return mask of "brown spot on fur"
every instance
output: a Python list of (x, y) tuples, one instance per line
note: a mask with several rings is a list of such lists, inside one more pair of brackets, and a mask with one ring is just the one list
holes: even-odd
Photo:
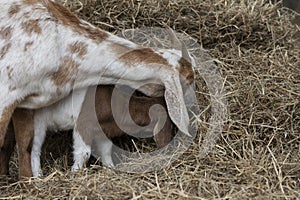
[(28, 98), (32, 98), (39, 97), (39, 94), (34, 93), (28, 96), (26, 97)]
[(180, 66), (179, 71), (179, 72), (183, 79), (184, 77), (186, 82), (187, 80), (188, 84), (189, 84), (193, 83), (194, 79), (194, 72), (192, 66), (192, 64), (185, 59), (183, 58), (182, 57), (179, 61)]
[(30, 5), (42, 2), (39, 0), (23, 0), (23, 3), (26, 5)]
[(57, 96), (61, 96), (62, 93), (60, 88), (57, 88), (56, 91)]
[(7, 27), (0, 30), (0, 38), (6, 40), (10, 40), (12, 36), (12, 28), (11, 27)]
[(26, 21), (21, 24), (22, 28), (23, 30), (24, 28), (24, 31), (30, 35), (34, 34), (32, 33), (40, 34), (42, 31), (41, 27), (39, 25), (39, 21), (37, 20), (30, 20)]
[(30, 18), (31, 14), (31, 12), (24, 12), (23, 15), (24, 18)]
[(6, 67), (7, 71), (7, 74), (9, 79), (13, 78), (12, 77), (12, 75), (13, 69), (9, 67), (11, 66), (8, 66)]
[(35, 93), (30, 95), (29, 95), (25, 97), (23, 101), (26, 102), (34, 102), (34, 99), (38, 97), (39, 97), (39, 95)]
[(76, 74), (77, 70), (78, 70), (79, 64), (75, 62), (72, 58), (68, 57), (66, 57), (61, 64), (58, 70), (58, 71), (53, 74), (52, 79), (55, 85), (57, 86), (61, 86), (65, 85), (68, 81), (70, 81), (72, 77)]
[(71, 27), (73, 30), (81, 34), (83, 34), (87, 37), (99, 43), (100, 43), (108, 37), (108, 33), (105, 32), (98, 28), (91, 27), (86, 25), (81, 22), (78, 17), (77, 17), (65, 7), (55, 2), (49, 1), (48, 0), (46, 4), (44, 1), (44, 6), (47, 8), (50, 13), (56, 20), (60, 21), (63, 25)]
[(20, 5), (19, 5), (15, 3), (13, 3), (9, 9), (8, 12), (9, 17), (11, 17), (16, 14), (20, 11)]
[(69, 44), (70, 52), (73, 54), (77, 54), (79, 58), (83, 58), (87, 53), (87, 49), (88, 45), (86, 43), (82, 42), (76, 42), (74, 43), (70, 45)]
[(155, 53), (152, 49), (148, 48), (145, 48), (141, 49), (136, 49), (126, 53), (120, 57), (120, 60), (124, 62), (129, 66), (133, 66), (137, 64), (142, 62), (147, 63), (155, 63), (165, 65), (169, 65), (169, 64), (166, 59), (159, 55)]
[(26, 42), (24, 46), (24, 51), (27, 51), (29, 47), (33, 45), (33, 41), (29, 42)]
[(110, 49), (118, 55), (122, 55), (129, 52), (130, 51), (134, 50), (133, 49), (124, 45), (116, 43), (112, 43), (110, 47)]
[(11, 47), (11, 44), (9, 43), (7, 44), (0, 49), (0, 60), (4, 58), (4, 57), (7, 53)]
[(9, 86), (9, 91), (11, 92), (17, 89), (16, 88), (15, 86), (14, 86)]
[(98, 42), (99, 43), (100, 43), (105, 40), (108, 36), (109, 35), (105, 32), (97, 28), (92, 28), (85, 26), (86, 27), (82, 27), (85, 32), (86, 32), (86, 36), (94, 41)]
[(72, 81), (71, 79), (71, 88), (73, 88), (75, 84), (75, 80), (76, 81), (74, 78)]

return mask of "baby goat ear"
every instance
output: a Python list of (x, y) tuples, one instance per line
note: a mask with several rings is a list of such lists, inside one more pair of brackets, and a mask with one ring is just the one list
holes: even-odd
[(180, 131), (189, 136), (191, 136), (188, 131), (189, 123), (189, 118), (186, 106), (184, 100), (183, 93), (180, 81), (179, 76), (178, 74), (172, 74), (170, 78), (169, 76), (165, 81), (165, 98), (169, 115), (174, 124), (175, 124)]

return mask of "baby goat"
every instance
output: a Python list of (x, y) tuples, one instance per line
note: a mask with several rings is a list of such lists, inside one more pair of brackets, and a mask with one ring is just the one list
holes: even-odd
[[(46, 130), (66, 130), (73, 129), (76, 123), (77, 128), (81, 126), (85, 129), (89, 127), (86, 122), (91, 121), (92, 114), (85, 111), (94, 110), (100, 126), (103, 131), (108, 138), (104, 138), (99, 132), (94, 132), (90, 129), (83, 132), (74, 130), (73, 134), (74, 142), (74, 163), (72, 170), (74, 171), (81, 167), (86, 159), (88, 159), (91, 153), (96, 157), (101, 157), (103, 164), (110, 167), (114, 166), (111, 156), (112, 142), (107, 139), (120, 136), (125, 134), (124, 129), (134, 135), (140, 132), (153, 132), (156, 143), (159, 149), (165, 146), (171, 141), (172, 129), (173, 125), (170, 119), (163, 110), (157, 109), (151, 106), (160, 105), (165, 109), (167, 108), (163, 97), (149, 97), (135, 93), (132, 96), (123, 89), (129, 90), (124, 86), (120, 89), (116, 89), (113, 97), (114, 86), (98, 86), (95, 93), (95, 97), (91, 96), (87, 97), (86, 90), (78, 91), (73, 95), (68, 96), (59, 102), (47, 107), (36, 110), (32, 116), (33, 111), (22, 109), (16, 109), (13, 118), (14, 132), (11, 125), (6, 136), (4, 146), (6, 154), (1, 157), (5, 160), (0, 161), (5, 163), (8, 171), (8, 162), (15, 145), (14, 134), (23, 134), (22, 141), (18, 141), (18, 152), (20, 156), (19, 171), (20, 178), (33, 176), (37, 177), (40, 171), (40, 153), (46, 134)], [(28, 152), (31, 148), (31, 144), (34, 137), (31, 160)], [(113, 113), (114, 112), (118, 115), (117, 120), (123, 119), (121, 122), (116, 123)], [(87, 98), (95, 98), (95, 104), (91, 105), (90, 103), (92, 99)], [(138, 130), (133, 122), (140, 126)], [(130, 116), (127, 116), (127, 109), (129, 109)], [(129, 99), (128, 107), (126, 107), (126, 103)]]
[[(120, 89), (116, 89), (113, 96), (114, 86), (98, 86), (96, 90), (95, 96), (87, 94), (86, 90), (75, 91), (75, 94), (69, 96), (59, 102), (47, 107), (37, 110), (34, 115), (34, 137), (31, 156), (32, 162), (32, 168), (33, 176), (38, 176), (40, 168), (40, 156), (41, 148), (45, 138), (46, 130), (56, 131), (61, 130), (67, 130), (74, 129), (73, 133), (74, 145), (74, 163), (72, 170), (74, 171), (82, 167), (91, 154), (101, 157), (103, 164), (109, 166), (114, 166), (111, 156), (112, 142), (100, 133), (96, 131), (93, 132), (95, 124), (86, 124), (91, 122), (93, 115), (89, 112), (94, 110), (98, 121), (101, 128), (109, 138), (125, 135), (124, 129), (131, 134), (142, 132), (154, 132), (154, 137), (158, 147), (161, 148), (168, 144), (171, 139), (172, 129), (172, 123), (164, 110), (156, 109), (153, 105), (161, 105), (166, 109), (165, 101), (163, 97), (154, 97), (138, 96), (134, 93), (131, 97)], [(126, 107), (126, 100), (129, 100), (129, 107)], [(114, 117), (113, 112), (118, 115), (117, 119)], [(140, 126), (138, 130), (134, 123)], [(127, 116), (128, 108), (130, 116)], [(121, 120), (117, 124), (115, 120)], [(89, 104), (94, 101), (96, 104)], [(82, 128), (83, 132), (78, 130)], [(150, 112), (151, 120), (148, 112)]]
[[(166, 105), (164, 97), (153, 97), (141, 96), (134, 92), (132, 96), (126, 91), (129, 88), (125, 86), (119, 88), (115, 88), (112, 86), (98, 86), (94, 99), (93, 91), (88, 90), (84, 101), (82, 105), (82, 111), (79, 115), (76, 125), (76, 131), (74, 131), (74, 157), (77, 157), (72, 169), (74, 171), (82, 167), (86, 159), (90, 157), (92, 146), (92, 154), (96, 157), (101, 157), (104, 164), (111, 166), (111, 151), (112, 145), (111, 141), (106, 139), (105, 135), (111, 138), (121, 136), (127, 133), (137, 137), (144, 137), (140, 133), (150, 132), (154, 137), (158, 148), (161, 148), (167, 145), (171, 139), (173, 123), (166, 112)], [(99, 133), (99, 128), (95, 128), (95, 124), (99, 122), (101, 130), (106, 134), (104, 135)], [(97, 122), (93, 119), (91, 113), (93, 109), (95, 111)], [(91, 125), (87, 126), (88, 122)]]
[[(121, 84), (136, 88), (148, 96), (156, 96), (164, 94), (169, 115), (172, 120), (179, 130), (188, 135), (189, 118), (183, 97), (185, 88), (194, 81), (193, 61), (184, 47), (180, 50), (173, 49), (167, 50), (146, 48), (106, 32), (78, 18), (61, 5), (50, 0), (2, 0), (0, 10), (0, 134), (0, 148), (2, 152), (6, 131), (13, 112), (17, 107), (31, 109), (38, 109), (52, 104), (69, 95), (72, 90), (79, 90), (93, 85), (106, 84)], [(0, 174), (6, 173), (4, 164), (0, 162)]]

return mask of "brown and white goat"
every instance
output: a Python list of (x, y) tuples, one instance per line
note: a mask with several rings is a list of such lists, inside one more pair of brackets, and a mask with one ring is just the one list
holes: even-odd
[[(107, 139), (124, 135), (126, 131), (132, 135), (138, 136), (137, 133), (146, 132), (152, 132), (159, 149), (165, 146), (171, 141), (172, 127), (172, 123), (165, 111), (166, 107), (165, 101), (163, 97), (150, 97), (133, 94), (132, 96), (127, 92), (123, 90), (129, 88), (124, 86), (114, 91), (114, 86), (98, 86), (95, 92), (95, 96), (91, 95), (86, 95), (86, 90), (79, 91), (50, 106), (36, 110), (34, 114), (34, 118), (31, 117), (31, 113), (23, 109), (17, 109), (13, 115), (14, 127), (16, 134), (23, 130), (23, 141), (18, 141), (19, 152), (21, 160), (19, 165), (20, 177), (27, 176), (31, 176), (31, 172), (36, 177), (40, 172), (40, 154), (47, 130), (52, 130), (52, 131), (73, 129), (76, 123), (76, 128), (73, 133), (74, 143), (74, 163), (72, 170), (76, 170), (82, 166), (92, 153), (96, 158), (101, 157), (103, 164), (110, 167), (114, 166), (111, 156), (112, 142)], [(3, 163), (6, 163), (8, 168), (8, 160), (14, 148), (14, 135), (12, 130), (10, 130), (4, 143), (8, 150)], [(87, 125), (92, 121), (93, 116), (89, 111), (95, 111), (98, 124)], [(100, 125), (102, 130), (108, 138), (98, 132), (93, 130), (95, 125)], [(163, 111), (152, 106), (161, 105), (164, 109)], [(31, 150), (31, 162), (29, 155), (25, 155)], [(27, 116), (27, 118), (21, 120), (20, 116)], [(81, 126), (85, 131), (77, 131)], [(33, 139), (32, 150), (31, 149), (31, 142)], [(34, 125), (34, 137), (32, 128)], [(91, 98), (95, 98), (94, 102)]]
[[(189, 119), (183, 96), (182, 84), (190, 85), (194, 80), (194, 73), (191, 59), (186, 49), (180, 50), (173, 49), (167, 50), (146, 48), (135, 44), (127, 40), (115, 36), (79, 19), (63, 6), (50, 0), (2, 0), (0, 10), (0, 134), (0, 148), (2, 152), (6, 131), (13, 112), (17, 107), (31, 109), (41, 108), (52, 104), (67, 96), (73, 90), (79, 90), (92, 85), (107, 84), (120, 84), (127, 85), (133, 88), (137, 88), (148, 96), (157, 96), (163, 93), (165, 97), (169, 116), (182, 133), (189, 135), (188, 130)], [(0, 173), (6, 173), (4, 163), (0, 163)]]

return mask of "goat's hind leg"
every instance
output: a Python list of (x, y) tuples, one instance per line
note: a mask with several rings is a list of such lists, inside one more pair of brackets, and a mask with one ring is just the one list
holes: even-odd
[(14, 128), (16, 140), (18, 146), (19, 162), (19, 180), (23, 177), (30, 177), (32, 176), (31, 159), (31, 151), (32, 143), (34, 135), (34, 114), (33, 110), (23, 109), (17, 108), (14, 113), (12, 117), (13, 119)]
[[(18, 104), (18, 98), (13, 97), (13, 95), (3, 89), (1, 92), (2, 87), (0, 87), (1, 94), (0, 95), (0, 149), (2, 153), (3, 149), (3, 148), (5, 140), (7, 129), (9, 123), (12, 115), (14, 111)], [(6, 166), (6, 163), (4, 163), (0, 162), (0, 175), (4, 175), (7, 174)]]
[[(23, 91), (16, 91), (18, 90), (10, 91), (8, 86), (7, 88), (4, 84), (0, 83), (0, 92), (1, 90), (0, 97), (0, 150), (1, 154), (4, 153), (3, 145), (4, 145), (7, 129), (9, 123), (11, 119), (12, 115), (14, 111), (18, 105), (20, 99), (25, 96), (22, 92)], [(6, 174), (7, 172), (6, 168), (5, 163), (0, 162), (0, 175), (2, 174)]]
[(0, 153), (0, 163), (2, 163), (1, 165), (0, 174), (9, 174), (9, 161), (14, 149), (15, 145), (15, 136), (13, 131), (12, 124), (10, 123), (5, 137), (3, 146)]

